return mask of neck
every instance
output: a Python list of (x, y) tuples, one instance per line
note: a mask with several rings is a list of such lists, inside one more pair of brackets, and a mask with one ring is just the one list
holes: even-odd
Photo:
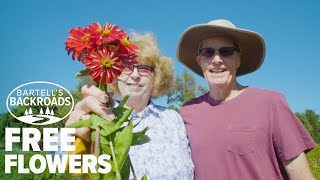
[(137, 114), (142, 115), (144, 111), (148, 104), (149, 100), (149, 99), (140, 98), (136, 99), (134, 98), (136, 97), (130, 97), (127, 102), (126, 105), (128, 107), (132, 107)]
[(237, 96), (243, 91), (244, 87), (240, 85), (235, 81), (234, 82), (234, 83), (223, 85), (225, 86), (214, 86), (210, 87), (209, 96), (213, 99), (217, 101), (224, 101), (229, 100)]

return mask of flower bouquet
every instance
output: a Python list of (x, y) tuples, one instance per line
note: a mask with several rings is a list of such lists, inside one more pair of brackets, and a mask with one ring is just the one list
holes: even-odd
[[(107, 23), (103, 27), (98, 23), (93, 23), (84, 28), (80, 27), (70, 30), (69, 35), (65, 43), (68, 54), (72, 53), (72, 60), (77, 59), (85, 65), (86, 69), (77, 73), (77, 77), (88, 75), (97, 83), (97, 87), (107, 93), (107, 84), (113, 83), (121, 73), (124, 67), (136, 63), (138, 47), (131, 42), (127, 34), (117, 26)], [(149, 138), (145, 134), (147, 128), (140, 132), (133, 133), (133, 122), (129, 117), (133, 109), (123, 107), (129, 96), (125, 96), (116, 108), (109, 107), (116, 117), (112, 120), (104, 119), (95, 114), (91, 114), (90, 118), (76, 122), (67, 127), (74, 128), (89, 127), (93, 130), (91, 135), (92, 139), (91, 143), (86, 141), (79, 137), (76, 138), (75, 144), (76, 150), (68, 153), (80, 154), (93, 153), (98, 157), (101, 154), (107, 154), (112, 156), (108, 161), (111, 165), (111, 170), (108, 174), (89, 173), (85, 176), (91, 179), (129, 179), (130, 167), (134, 173), (128, 154), (131, 145), (142, 144), (148, 142)]]

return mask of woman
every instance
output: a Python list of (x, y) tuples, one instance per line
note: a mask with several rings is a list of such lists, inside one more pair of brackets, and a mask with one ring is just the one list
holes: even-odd
[[(134, 129), (134, 131), (140, 131), (147, 127), (151, 128), (145, 133), (151, 138), (150, 142), (141, 145), (131, 146), (129, 154), (136, 174), (140, 179), (143, 175), (147, 175), (149, 179), (193, 179), (193, 164), (190, 155), (190, 150), (183, 122), (179, 114), (176, 112), (154, 104), (151, 99), (162, 96), (168, 91), (173, 80), (172, 59), (161, 55), (156, 42), (151, 34), (139, 35), (133, 34), (132, 42), (136, 44), (139, 48), (137, 63), (140, 63), (129, 67), (125, 67), (117, 82), (114, 87), (116, 93), (122, 98), (129, 93), (130, 97), (126, 103), (126, 107), (132, 107), (134, 110), (131, 116), (134, 118), (134, 124), (140, 123)], [(81, 89), (85, 99), (77, 103), (66, 124), (67, 125), (84, 118), (88, 113), (93, 112), (107, 119), (113, 119), (114, 115), (102, 104), (108, 102), (108, 96), (94, 86), (85, 86)], [(90, 130), (86, 128), (77, 129), (76, 135), (90, 141)]]

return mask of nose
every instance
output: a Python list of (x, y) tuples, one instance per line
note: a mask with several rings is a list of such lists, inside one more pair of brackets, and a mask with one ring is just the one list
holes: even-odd
[(131, 78), (137, 79), (136, 78), (140, 77), (139, 73), (137, 68), (134, 68), (132, 73), (131, 74)]
[(223, 62), (223, 61), (220, 56), (219, 54), (215, 54), (212, 58), (211, 63), (213, 63), (218, 64)]

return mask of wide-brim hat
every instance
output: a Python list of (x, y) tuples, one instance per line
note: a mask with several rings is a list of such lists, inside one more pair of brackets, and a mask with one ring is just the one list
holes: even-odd
[(225, 36), (229, 38), (233, 41), (240, 47), (241, 55), (241, 62), (240, 66), (237, 70), (237, 76), (239, 76), (254, 72), (255, 71), (260, 68), (264, 60), (265, 54), (265, 43), (263, 37), (259, 34), (255, 32), (249, 30), (243, 29), (238, 28), (229, 21), (223, 19), (211, 21), (205, 24), (200, 24), (192, 26), (185, 30), (181, 36), (177, 48), (177, 56), (178, 60), (198, 75), (203, 76), (203, 73), (200, 67), (196, 61), (196, 57), (198, 54), (198, 49), (200, 44), (206, 39), (211, 38), (215, 36)]

